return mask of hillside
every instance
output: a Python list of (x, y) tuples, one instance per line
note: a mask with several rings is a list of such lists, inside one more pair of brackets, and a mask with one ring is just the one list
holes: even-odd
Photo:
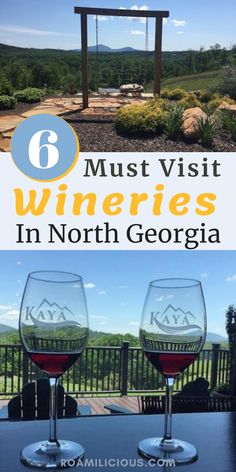
[[(81, 90), (81, 52), (77, 50), (68, 51), (64, 50), (24, 48), (0, 44), (0, 95), (5, 93), (1, 91), (1, 80), (8, 80), (15, 91), (29, 87), (47, 88), (49, 94), (62, 91), (64, 93), (75, 93)], [(134, 82), (146, 85), (146, 90), (150, 89), (154, 75), (154, 52), (137, 51), (129, 47), (114, 50), (105, 45), (99, 44), (99, 55), (95, 54), (96, 46), (91, 46), (89, 50), (89, 86), (91, 91), (96, 91), (98, 87), (113, 88), (118, 88), (121, 84)], [(180, 86), (188, 90), (201, 89), (205, 90), (211, 86), (220, 70), (226, 65), (236, 63), (236, 47), (229, 50), (223, 49), (216, 45), (207, 50), (194, 51), (190, 50), (180, 51), (163, 51), (162, 56), (162, 74), (163, 84), (171, 87)]]
[[(93, 346), (120, 346), (123, 341), (129, 341), (130, 345), (134, 347), (139, 347), (140, 345), (139, 337), (128, 333), (126, 334), (116, 334), (90, 330), (90, 333), (88, 345)], [(20, 342), (18, 330), (10, 327), (6, 325), (0, 324), (0, 344), (12, 343), (14, 344)], [(228, 342), (226, 337), (217, 334), (212, 332), (208, 332), (207, 335), (205, 347), (210, 349), (212, 343), (217, 343), (221, 344), (222, 348), (227, 348)]]
[(1, 324), (0, 325), (0, 335), (2, 334), (6, 335), (4, 334), (14, 332), (16, 331), (16, 329), (7, 325)]
[(170, 89), (181, 88), (187, 91), (198, 90), (205, 90), (208, 88), (212, 87), (219, 76), (221, 71), (219, 68), (218, 70), (188, 75), (165, 79), (162, 82), (162, 86)]

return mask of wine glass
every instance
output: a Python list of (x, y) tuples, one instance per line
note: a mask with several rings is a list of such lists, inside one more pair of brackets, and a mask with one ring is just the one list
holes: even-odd
[(197, 280), (181, 279), (164, 279), (150, 282), (143, 310), (140, 331), (140, 343), (147, 358), (156, 369), (162, 373), (166, 380), (165, 424), (163, 437), (143, 439), (138, 446), (138, 450), (141, 455), (148, 458), (159, 459), (172, 458), (176, 464), (192, 462), (197, 459), (198, 453), (196, 447), (188, 442), (172, 438), (172, 403), (173, 387), (176, 376), (193, 363), (199, 354), (204, 344), (206, 335), (206, 310), (201, 283)]
[(20, 313), (20, 334), (22, 342), (30, 358), (48, 377), (50, 385), (50, 403), (49, 410), (50, 426), (49, 439), (26, 446), (21, 452), (21, 460), (25, 465), (47, 469), (60, 468), (65, 461), (80, 459), (84, 454), (84, 447), (74, 442), (57, 439), (57, 390), (59, 377), (77, 361), (86, 346), (89, 332), (87, 308), (83, 284), (81, 276), (72, 273), (51, 271), (29, 273), (22, 299)]

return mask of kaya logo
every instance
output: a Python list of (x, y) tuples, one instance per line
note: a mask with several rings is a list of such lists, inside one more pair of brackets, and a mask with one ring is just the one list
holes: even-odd
[(61, 307), (55, 302), (51, 303), (46, 299), (44, 299), (37, 308), (35, 306), (31, 307), (26, 307), (26, 314), (25, 321), (32, 321), (34, 325), (40, 328), (58, 328), (68, 326), (79, 326), (81, 325), (77, 322), (70, 319), (75, 316), (71, 310), (67, 306)]
[(151, 312), (150, 325), (155, 325), (159, 327), (159, 329), (166, 333), (171, 334), (176, 333), (177, 334), (185, 333), (189, 331), (198, 330), (202, 330), (198, 325), (194, 323), (195, 316), (189, 311), (186, 312), (179, 307), (175, 308), (170, 303), (167, 308), (162, 312)]

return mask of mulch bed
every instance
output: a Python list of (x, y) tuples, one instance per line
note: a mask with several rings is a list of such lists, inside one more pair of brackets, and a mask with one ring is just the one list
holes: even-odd
[[(117, 134), (115, 130), (112, 117), (107, 117), (97, 116), (93, 119), (81, 115), (77, 112), (64, 117), (72, 126), (79, 136), (81, 152), (207, 152), (211, 152), (215, 151), (222, 152), (236, 152), (236, 143), (226, 138), (216, 138), (211, 149), (203, 147), (200, 143), (190, 143), (182, 141), (172, 141), (167, 139), (164, 135), (156, 137), (142, 138), (124, 137)], [(0, 115), (20, 115), (38, 105), (38, 103), (34, 104), (17, 103), (15, 110), (1, 110)]]
[(6, 110), (0, 110), (0, 115), (20, 115), (27, 111), (28, 111), (38, 105), (40, 103), (35, 103), (31, 104), (27, 103), (19, 103), (21, 102), (17, 103), (15, 108), (14, 109)]
[[(30, 104), (31, 103), (25, 103), (17, 102), (17, 103), (14, 109), (6, 110), (0, 110), (0, 115), (20, 115), (26, 112), (39, 105), (43, 102), (38, 102)], [(62, 96), (61, 95), (49, 96), (51, 95), (47, 95), (43, 97), (43, 100), (49, 99), (62, 98)], [(63, 98), (71, 97), (71, 95), (65, 95), (67, 94), (63, 95)]]
[(83, 117), (78, 113), (74, 113), (66, 116), (68, 123), (72, 126), (79, 136), (81, 152), (211, 152), (215, 151), (222, 152), (236, 152), (236, 143), (227, 139), (219, 138), (215, 138), (213, 147), (209, 149), (197, 143), (189, 143), (182, 141), (172, 141), (167, 139), (164, 135), (156, 137), (142, 138), (124, 137), (117, 134), (115, 130), (112, 118), (104, 119), (101, 116), (94, 119), (90, 119)]

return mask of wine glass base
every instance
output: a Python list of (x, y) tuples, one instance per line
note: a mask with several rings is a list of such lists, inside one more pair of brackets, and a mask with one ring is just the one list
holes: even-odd
[(20, 458), (21, 462), (28, 467), (46, 469), (59, 469), (67, 467), (72, 467), (77, 465), (77, 461), (83, 458), (85, 452), (83, 447), (79, 444), (70, 441), (60, 440), (59, 442), (59, 446), (49, 444), (47, 441), (38, 442), (31, 444), (27, 446), (21, 451)]
[(195, 446), (187, 442), (181, 440), (175, 439), (170, 443), (163, 445), (163, 438), (152, 437), (142, 440), (138, 445), (138, 451), (140, 455), (148, 459), (153, 459), (157, 461), (160, 459), (165, 460), (169, 459), (173, 460), (175, 464), (185, 464), (193, 462), (197, 460), (198, 456), (198, 452)]

